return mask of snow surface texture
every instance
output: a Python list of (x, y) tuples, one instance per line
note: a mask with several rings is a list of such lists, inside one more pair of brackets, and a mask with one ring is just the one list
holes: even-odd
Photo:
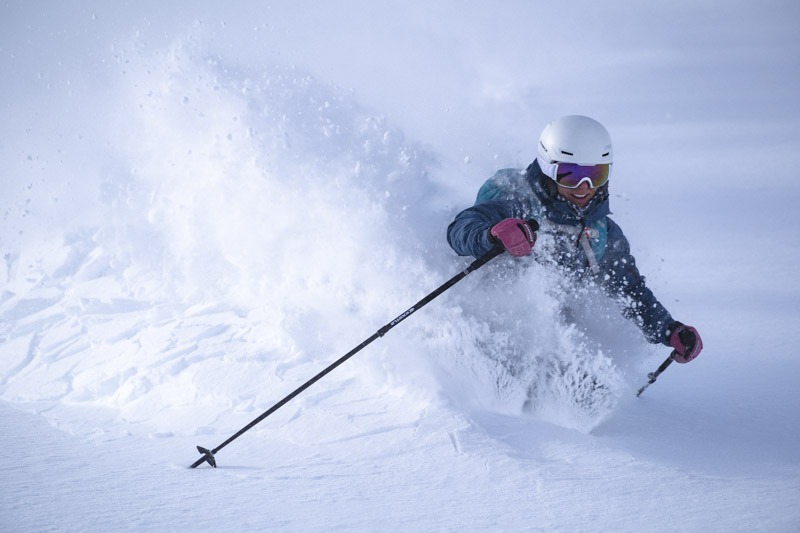
[[(650, 2), (645, 9), (574, 1), (542, 8), (526, 2), (409, 3), (345, 1), (323, 6), (313, 2), (206, 4), (11, 3), (0, 8), (0, 64), (3, 74), (0, 300), (0, 531), (217, 530), (300, 531), (797, 531), (800, 527), (800, 397), (794, 332), (800, 317), (800, 290), (794, 276), (800, 245), (792, 210), (799, 193), (800, 89), (800, 12), (793, 2)], [(469, 276), (219, 453), (219, 468), (186, 469), (196, 459), (195, 444), (212, 448), (468, 265), (444, 240), (446, 226), (496, 168), (525, 167), (533, 159), (535, 138), (547, 121), (569, 112), (593, 115), (607, 125), (616, 141), (612, 207), (652, 288), (678, 319), (699, 327), (707, 348), (691, 365), (674, 365), (638, 400), (634, 394), (669, 351), (648, 344), (602, 295), (570, 292), (553, 272), (529, 259), (497, 258)]]

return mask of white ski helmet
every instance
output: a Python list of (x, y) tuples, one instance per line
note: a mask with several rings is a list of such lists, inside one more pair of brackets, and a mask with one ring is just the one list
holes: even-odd
[(605, 127), (597, 121), (589, 117), (578, 115), (568, 115), (551, 122), (544, 128), (539, 139), (538, 154), (541, 164), (549, 165), (556, 162), (573, 163), (584, 165), (609, 164), (613, 162), (612, 142), (609, 134)]

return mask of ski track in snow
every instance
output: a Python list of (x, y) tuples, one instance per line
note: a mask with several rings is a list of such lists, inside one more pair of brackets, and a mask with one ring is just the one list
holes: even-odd
[[(243, 529), (298, 530), (384, 530), (386, 517), (392, 517), (391, 529), (502, 529), (595, 530), (596, 519), (625, 530), (669, 531), (677, 522), (683, 530), (696, 530), (711, 522), (720, 530), (737, 530), (742, 522), (758, 523), (762, 530), (789, 531), (797, 516), (787, 512), (797, 495), (776, 471), (730, 475), (670, 466), (618, 449), (614, 443), (555, 427), (488, 413), (474, 415), (472, 422), (447, 409), (427, 409), (424, 416), (398, 426), (381, 426), (383, 416), (372, 416), (368, 432), (338, 417), (335, 424), (325, 424), (325, 416), (314, 416), (294, 439), (284, 433), (288, 428), (267, 424), (217, 456), (221, 467), (187, 470), (191, 450), (200, 437), (139, 438), (128, 435), (70, 436), (4, 404), (1, 410), (4, 426), (24, 429), (4, 440), (6, 491), (31, 495), (23, 502), (3, 501), (3, 516), (22, 530), (63, 529), (73, 530), (132, 529), (212, 529), (218, 514), (235, 507), (234, 522)], [(392, 420), (416, 414), (401, 397), (390, 404)], [(502, 502), (486, 507), (487, 494), (503, 494)], [(75, 487), (92, 486), (79, 500), (70, 496)], [(741, 493), (747, 493), (751, 504), (744, 508), (739, 504)], [(25, 453), (30, 441), (37, 442), (36, 454)], [(146, 500), (136, 493), (144, 486), (150, 488)], [(664, 509), (679, 509), (679, 517), (664, 514)], [(236, 505), (243, 496), (252, 506)], [(563, 512), (565, 499), (573, 512)]]

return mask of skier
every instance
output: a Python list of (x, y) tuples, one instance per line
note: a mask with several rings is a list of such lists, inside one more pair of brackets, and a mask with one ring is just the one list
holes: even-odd
[(605, 127), (590, 117), (570, 114), (549, 123), (540, 135), (537, 158), (525, 170), (502, 169), (480, 187), (475, 205), (459, 213), (447, 229), (448, 244), (460, 255), (479, 257), (499, 243), (513, 256), (526, 256), (532, 252), (538, 237), (526, 220), (534, 219), (540, 224), (539, 234), (549, 245), (537, 247), (536, 260), (552, 263), (566, 275), (594, 282), (621, 304), (624, 316), (634, 321), (650, 343), (660, 343), (673, 348), (673, 360), (685, 364), (698, 356), (704, 346), (696, 328), (675, 321), (646, 285), (644, 277), (638, 271), (627, 240), (619, 226), (610, 219), (608, 184), (613, 158), (611, 137)]

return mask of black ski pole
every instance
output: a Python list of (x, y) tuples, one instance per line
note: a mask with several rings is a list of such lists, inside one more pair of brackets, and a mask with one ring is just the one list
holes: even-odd
[(656, 371), (648, 374), (648, 382), (644, 386), (640, 388), (637, 394), (638, 398), (651, 384), (655, 382), (660, 374), (666, 370), (673, 361), (673, 357), (676, 353), (674, 350), (667, 359), (660, 365)]
[[(276, 411), (347, 360), (376, 339), (385, 335), (388, 331), (471, 273), (505, 251), (502, 246), (498, 244), (488, 252), (475, 260), (465, 269), (384, 326), (349, 352), (341, 357), (259, 416), (215, 448), (210, 450), (197, 445), (198, 452), (203, 456), (189, 467), (195, 468), (205, 462), (216, 468), (215, 454), (251, 428)], [(538, 228), (538, 224), (533, 219), (528, 222), (535, 232)]]

